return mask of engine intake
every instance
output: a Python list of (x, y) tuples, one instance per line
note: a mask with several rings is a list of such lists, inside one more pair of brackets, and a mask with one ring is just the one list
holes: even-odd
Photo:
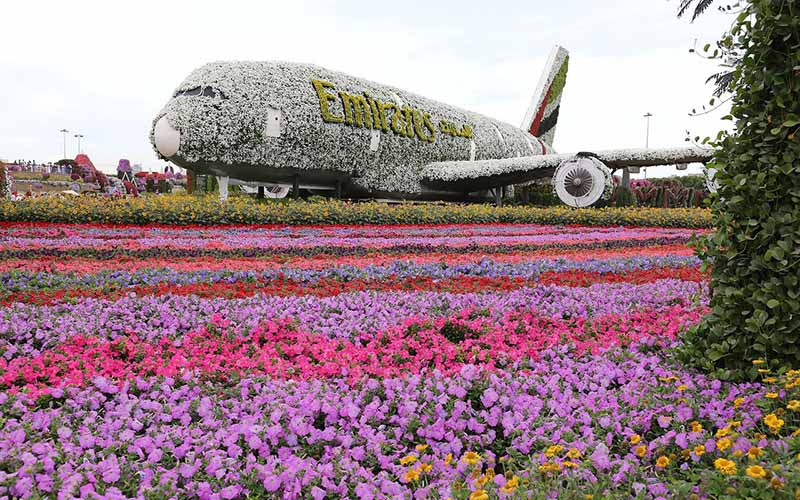
[(591, 153), (579, 153), (574, 157), (564, 161), (557, 167), (552, 179), (554, 190), (561, 201), (570, 206), (577, 207), (589, 207), (601, 199), (609, 199), (613, 190), (613, 181), (610, 169)]

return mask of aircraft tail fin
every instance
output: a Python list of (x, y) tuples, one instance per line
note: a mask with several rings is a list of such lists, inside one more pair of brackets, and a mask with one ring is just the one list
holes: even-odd
[(521, 126), (522, 129), (537, 137), (547, 144), (552, 145), (559, 112), (560, 103), (567, 76), (569, 59), (569, 52), (561, 46), (555, 46), (552, 51), (539, 81), (538, 86)]

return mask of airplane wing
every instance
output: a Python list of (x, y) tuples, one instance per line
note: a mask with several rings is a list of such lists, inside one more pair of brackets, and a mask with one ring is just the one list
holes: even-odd
[[(683, 148), (649, 149), (624, 149), (572, 154), (555, 154), (491, 160), (433, 162), (422, 168), (422, 183), (432, 188), (464, 191), (469, 192), (528, 182), (543, 177), (553, 177), (557, 170), (570, 168), (574, 169), (580, 158), (592, 159), (578, 168), (591, 169), (591, 165), (598, 167), (603, 166), (611, 170), (627, 167), (639, 167), (708, 162), (712, 159), (713, 150), (694, 147)], [(593, 161), (598, 160), (600, 165)]]

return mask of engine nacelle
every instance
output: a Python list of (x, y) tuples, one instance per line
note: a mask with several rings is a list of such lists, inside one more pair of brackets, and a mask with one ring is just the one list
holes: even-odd
[(589, 207), (601, 199), (609, 199), (613, 191), (613, 180), (611, 171), (602, 161), (590, 154), (580, 153), (574, 157), (564, 161), (557, 167), (552, 179), (553, 188), (556, 194), (563, 203), (575, 207)]

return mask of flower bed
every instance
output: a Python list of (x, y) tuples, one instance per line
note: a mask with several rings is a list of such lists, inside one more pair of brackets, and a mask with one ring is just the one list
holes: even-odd
[(117, 198), (84, 196), (73, 198), (56, 197), (32, 198), (14, 202), (0, 200), (0, 221), (34, 221), (131, 224), (207, 225), (222, 224), (271, 224), (294, 225), (323, 224), (448, 224), (505, 222), (561, 225), (624, 226), (709, 228), (711, 224), (710, 211), (703, 209), (646, 209), (624, 208), (578, 209), (567, 207), (495, 207), (487, 205), (423, 204), (408, 204), (390, 205), (372, 202), (352, 203), (329, 200), (312, 202), (258, 202), (246, 197), (232, 197), (222, 206), (214, 195), (200, 196), (175, 194), (169, 195)]
[(456, 500), (523, 498), (793, 498), (800, 481), (800, 372), (763, 373), (761, 383), (727, 383), (681, 368), (669, 353), (688, 325), (696, 324), (708, 309), (707, 277), (685, 244), (697, 231), (679, 229), (539, 226), (529, 225), (218, 227), (119, 226), (32, 223), (2, 225), (0, 233), (0, 497), (165, 498), (450, 498)]

